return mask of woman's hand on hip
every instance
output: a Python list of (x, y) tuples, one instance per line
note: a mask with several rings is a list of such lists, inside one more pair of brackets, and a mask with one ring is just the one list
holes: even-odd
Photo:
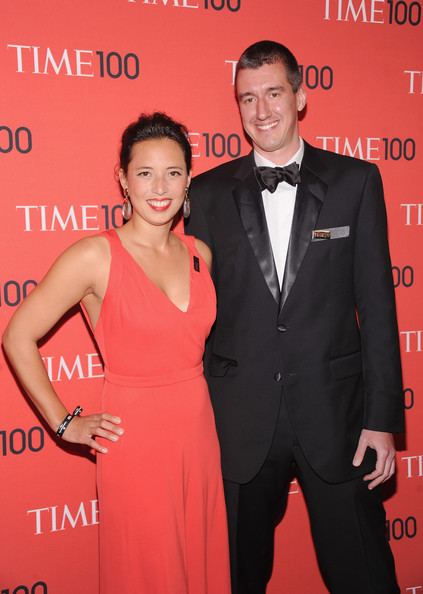
[(100, 437), (114, 442), (118, 441), (119, 437), (125, 432), (119, 425), (122, 419), (107, 413), (97, 413), (84, 416), (75, 416), (69, 424), (62, 436), (63, 440), (73, 443), (78, 443), (86, 445), (101, 453), (107, 453), (108, 449), (96, 442), (95, 437)]

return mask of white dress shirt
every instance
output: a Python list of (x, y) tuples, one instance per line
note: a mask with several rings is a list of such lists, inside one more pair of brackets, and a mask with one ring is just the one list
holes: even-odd
[[(292, 186), (284, 181), (278, 184), (276, 191), (272, 194), (266, 189), (262, 191), (262, 196), (267, 225), (271, 244), (280, 287), (281, 289), (283, 280), (287, 253), (288, 249), (295, 203), (297, 190), (297, 186)], [(260, 154), (254, 151), (254, 159), (257, 166), (277, 167), (278, 166)], [(304, 144), (301, 137), (299, 149), (288, 162), (283, 165), (284, 166), (296, 161), (300, 167), (304, 153)]]

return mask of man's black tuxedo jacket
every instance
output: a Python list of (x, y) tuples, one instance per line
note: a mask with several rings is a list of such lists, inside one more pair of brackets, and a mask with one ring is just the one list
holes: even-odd
[[(362, 428), (399, 433), (403, 430), (403, 405), (398, 337), (392, 276), (387, 237), (386, 216), (381, 179), (376, 165), (317, 149), (305, 143), (283, 285), (280, 291), (259, 187), (254, 174), (253, 154), (224, 164), (195, 178), (191, 190), (191, 214), (186, 231), (205, 241), (213, 251), (213, 272), (218, 302), (217, 320), (206, 349), (205, 370), (211, 394), (222, 451), (223, 475), (228, 480), (244, 483), (252, 479), (259, 470), (270, 448), (277, 418), (281, 394), (285, 395), (289, 416), (304, 454), (315, 471), (327, 482), (341, 482), (373, 469), (375, 459), (370, 450), (359, 470), (352, 467), (352, 460)], [(334, 229), (343, 228), (340, 238), (312, 240), (312, 231)]]

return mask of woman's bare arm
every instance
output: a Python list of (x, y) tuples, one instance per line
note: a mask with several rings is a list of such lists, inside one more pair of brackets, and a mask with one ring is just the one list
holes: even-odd
[[(108, 272), (110, 265), (110, 256), (106, 240), (98, 237), (83, 239), (69, 248), (58, 258), (42, 281), (30, 294), (16, 311), (3, 335), (3, 345), (9, 359), (22, 385), (35, 405), (50, 427), (55, 431), (68, 412), (56, 393), (49, 379), (36, 344), (73, 305), (85, 299), (93, 304), (97, 300), (100, 305), (107, 283)], [(65, 440), (89, 445), (98, 451), (106, 451), (91, 436), (96, 435), (115, 440), (122, 431), (116, 425), (121, 420), (106, 413), (74, 418), (62, 436)]]

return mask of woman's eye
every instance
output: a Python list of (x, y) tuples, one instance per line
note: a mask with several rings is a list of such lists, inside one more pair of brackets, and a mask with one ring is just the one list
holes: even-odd
[(139, 171), (137, 175), (140, 176), (146, 177), (148, 176), (150, 172), (148, 171), (141, 171), (140, 173)]
[(180, 176), (181, 174), (181, 172), (177, 170), (173, 171), (172, 172), (171, 170), (170, 175), (174, 177), (176, 176)]

